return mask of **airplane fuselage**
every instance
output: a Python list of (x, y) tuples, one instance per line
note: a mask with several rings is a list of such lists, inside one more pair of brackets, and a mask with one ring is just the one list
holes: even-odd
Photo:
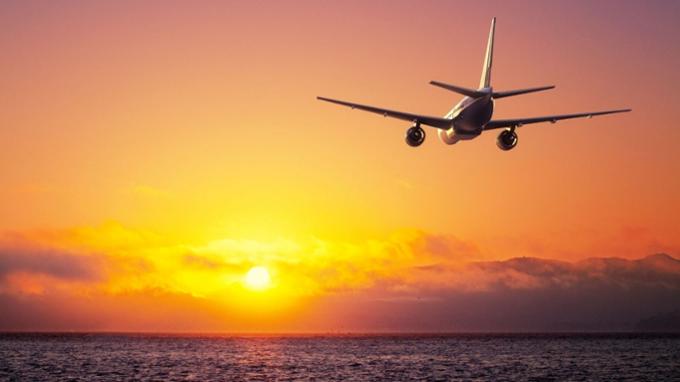
[(418, 147), (424, 142), (426, 135), (425, 130), (420, 126), (429, 126), (437, 129), (437, 133), (441, 141), (447, 144), (452, 145), (462, 140), (470, 140), (475, 138), (485, 131), (497, 129), (503, 129), (498, 135), (496, 143), (501, 150), (506, 151), (513, 149), (517, 145), (518, 139), (516, 128), (529, 124), (546, 122), (555, 123), (560, 120), (576, 118), (583, 118), (616, 113), (628, 112), (632, 109), (621, 109), (581, 113), (549, 115), (537, 117), (492, 120), (495, 99), (554, 89), (553, 85), (501, 91), (493, 91), (491, 84), (491, 75), (496, 19), (492, 18), (480, 81), (477, 88), (467, 88), (462, 86), (430, 80), (430, 84), (465, 96), (445, 116), (441, 117), (411, 113), (363, 104), (322, 97), (316, 97), (320, 100), (345, 106), (409, 122), (413, 125), (406, 130), (405, 141), (410, 147)]
[(452, 125), (450, 129), (446, 130), (439, 130), (439, 137), (445, 143), (450, 145), (456, 143), (461, 140), (467, 140), (475, 138), (481, 134), (486, 124), (492, 119), (494, 103), (491, 97), (492, 92), (490, 88), (479, 89), (489, 94), (482, 97), (474, 98), (467, 96), (462, 99), (453, 109), (446, 114), (445, 118), (452, 120)]

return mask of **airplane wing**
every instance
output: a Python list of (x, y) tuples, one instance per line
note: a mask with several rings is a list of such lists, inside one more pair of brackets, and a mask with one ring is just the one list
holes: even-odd
[(497, 120), (492, 120), (485, 125), (484, 130), (488, 130), (509, 127), (519, 127), (526, 124), (545, 122), (550, 122), (554, 123), (559, 120), (576, 118), (587, 117), (589, 118), (594, 116), (626, 112), (632, 111), (629, 109), (617, 109), (619, 110), (614, 110), (595, 112), (572, 114), (558, 115), (528, 118)]
[(424, 125), (446, 130), (451, 128), (452, 120), (444, 118), (428, 116), (396, 111), (392, 110), (354, 103), (322, 97), (317, 97), (317, 99), (328, 102), (350, 107), (353, 109), (357, 109), (383, 115), (385, 117), (389, 117), (414, 122), (418, 122)]

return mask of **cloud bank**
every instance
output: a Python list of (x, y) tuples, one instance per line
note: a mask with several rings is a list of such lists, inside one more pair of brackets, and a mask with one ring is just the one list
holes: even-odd
[[(475, 245), (452, 236), (427, 234), (419, 231), (403, 231), (386, 239), (346, 242), (309, 238), (302, 240), (278, 239), (263, 241), (228, 238), (197, 245), (168, 244), (159, 239), (114, 225), (95, 229), (23, 235), (21, 240), (4, 240), (0, 246), (0, 302), (4, 308), (0, 321), (1, 330), (133, 330), (158, 331), (416, 331), (420, 332), (479, 331), (631, 330), (646, 318), (680, 309), (680, 261), (663, 253), (632, 260), (620, 258), (593, 258), (572, 262), (529, 257), (492, 260)], [(256, 294), (244, 289), (241, 279), (251, 266), (265, 264), (273, 274), (274, 286), (268, 293)]]

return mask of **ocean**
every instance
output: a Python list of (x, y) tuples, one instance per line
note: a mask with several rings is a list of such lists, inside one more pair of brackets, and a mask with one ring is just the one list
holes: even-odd
[(680, 381), (680, 335), (646, 334), (506, 334), (398, 335), (223, 336), (215, 335), (81, 334), (0, 334), (0, 381), (450, 381)]

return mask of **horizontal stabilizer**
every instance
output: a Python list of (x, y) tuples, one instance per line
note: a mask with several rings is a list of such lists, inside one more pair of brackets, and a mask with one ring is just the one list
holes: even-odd
[(547, 86), (531, 88), (513, 90), (505, 91), (493, 92), (492, 95), (493, 98), (500, 98), (518, 95), (535, 92), (553, 89), (556, 86), (552, 85), (551, 86)]
[(467, 96), (474, 98), (482, 97), (488, 94), (484, 92), (472, 89), (462, 87), (454, 85), (444, 83), (436, 81), (431, 81), (430, 84), (436, 86)]

